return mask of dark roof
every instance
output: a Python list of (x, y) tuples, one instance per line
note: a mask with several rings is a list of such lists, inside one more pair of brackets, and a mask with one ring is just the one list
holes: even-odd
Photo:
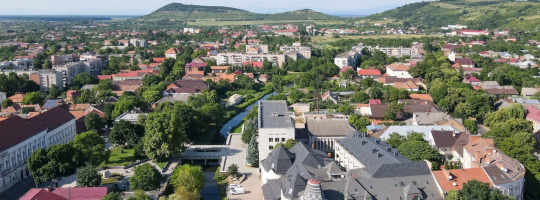
[(453, 147), (456, 142), (461, 135), (464, 135), (462, 134), (457, 134), (453, 131), (448, 131), (440, 130), (442, 131), (436, 130), (432, 130), (431, 133), (434, 140), (435, 146), (439, 148), (448, 148)]
[(285, 174), (287, 171), (292, 165), (294, 156), (289, 152), (281, 145), (279, 145), (276, 149), (272, 151), (266, 159), (262, 162), (266, 169), (271, 169), (277, 174)]
[(356, 130), (350, 126), (347, 119), (308, 119), (306, 124), (306, 128), (311, 135), (319, 137), (343, 137), (356, 132)]
[[(371, 114), (371, 118), (380, 119), (384, 119), (384, 116), (386, 111), (389, 107), (389, 104), (370, 104)], [(401, 119), (404, 118), (404, 114), (403, 112), (399, 112), (396, 116), (397, 119)]]
[(50, 131), (55, 129), (75, 118), (68, 110), (67, 106), (58, 106), (51, 109), (32, 118), (28, 119), (24, 119), (20, 117), (16, 116), (12, 116), (7, 119), (0, 122), (0, 137), (2, 140), (0, 143), (0, 151), (4, 150), (21, 142), (41, 132), (46, 130)]
[(404, 99), (398, 101), (403, 104), (403, 111), (408, 113), (427, 112), (437, 112), (439, 111), (437, 107), (433, 102), (425, 100), (413, 99)]
[(179, 80), (173, 83), (176, 86), (172, 88), (169, 88), (167, 91), (171, 93), (199, 93), (207, 89), (208, 89), (208, 87), (207, 83), (202, 80)]
[(290, 112), (288, 110), (287, 103), (284, 101), (273, 101), (265, 100), (259, 102), (259, 113), (258, 115), (259, 119), (258, 124), (259, 128), (294, 128), (293, 120), (290, 116)]
[(456, 58), (455, 61), (455, 63), (462, 65), (474, 65), (474, 63), (472, 59), (468, 58)]

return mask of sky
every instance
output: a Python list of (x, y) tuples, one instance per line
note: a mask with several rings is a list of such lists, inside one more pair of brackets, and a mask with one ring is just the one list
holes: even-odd
[(219, 1), (213, 0), (0, 0), (2, 2), (0, 6), (0, 15), (145, 15), (169, 3), (176, 2), (187, 4), (222, 6), (234, 7), (260, 13), (273, 13), (308, 8), (329, 14), (344, 15), (364, 15), (371, 14), (400, 6), (408, 3), (420, 1), (421, 0), (223, 0)]

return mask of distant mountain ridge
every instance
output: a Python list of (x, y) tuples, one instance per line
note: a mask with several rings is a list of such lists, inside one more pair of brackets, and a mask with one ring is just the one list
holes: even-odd
[(540, 30), (540, 2), (537, 0), (531, 0), (527, 1), (523, 0), (442, 0), (440, 1), (428, 1), (408, 4), (400, 7), (377, 14), (371, 15), (366, 18), (372, 20), (391, 20), (399, 22), (406, 22), (413, 25), (433, 28), (444, 26), (451, 24), (465, 24), (472, 28), (485, 28), (494, 29), (499, 28), (506, 29), (529, 30)]
[(286, 12), (273, 14), (264, 14), (256, 13), (241, 9), (222, 6), (213, 6), (191, 5), (179, 3), (171, 3), (155, 11), (148, 15), (143, 16), (138, 20), (149, 21), (159, 21), (163, 20), (172, 21), (170, 20), (179, 21), (202, 20), (231, 21), (234, 20), (332, 20), (339, 19), (339, 17), (329, 15), (309, 9), (305, 9)]

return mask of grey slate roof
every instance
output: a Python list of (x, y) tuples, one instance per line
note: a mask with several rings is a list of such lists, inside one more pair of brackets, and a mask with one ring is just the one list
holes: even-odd
[(356, 130), (350, 126), (347, 119), (307, 119), (307, 129), (310, 134), (314, 136), (321, 137), (343, 137), (356, 132)]
[(262, 161), (262, 163), (266, 169), (271, 169), (277, 174), (285, 174), (290, 167), (292, 166), (294, 157), (293, 155), (280, 145), (273, 151), (272, 151), (266, 159)]
[(265, 100), (259, 102), (259, 124), (258, 122), (259, 128), (294, 128), (294, 124), (289, 112), (286, 102), (282, 100), (276, 101)]

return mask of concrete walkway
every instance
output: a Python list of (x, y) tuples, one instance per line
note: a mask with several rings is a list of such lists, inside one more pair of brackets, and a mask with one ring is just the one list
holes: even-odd
[(240, 134), (231, 134), (229, 143), (231, 152), (235, 152), (231, 155), (226, 157), (225, 165), (224, 170), (226, 170), (230, 165), (235, 164), (239, 167), (238, 172), (246, 176), (246, 178), (240, 182), (233, 183), (241, 185), (245, 189), (246, 193), (241, 195), (229, 195), (229, 199), (234, 200), (257, 200), (262, 199), (262, 187), (261, 183), (260, 174), (258, 171), (258, 168), (254, 168), (247, 165), (246, 161), (246, 157), (248, 145), (242, 142)]

